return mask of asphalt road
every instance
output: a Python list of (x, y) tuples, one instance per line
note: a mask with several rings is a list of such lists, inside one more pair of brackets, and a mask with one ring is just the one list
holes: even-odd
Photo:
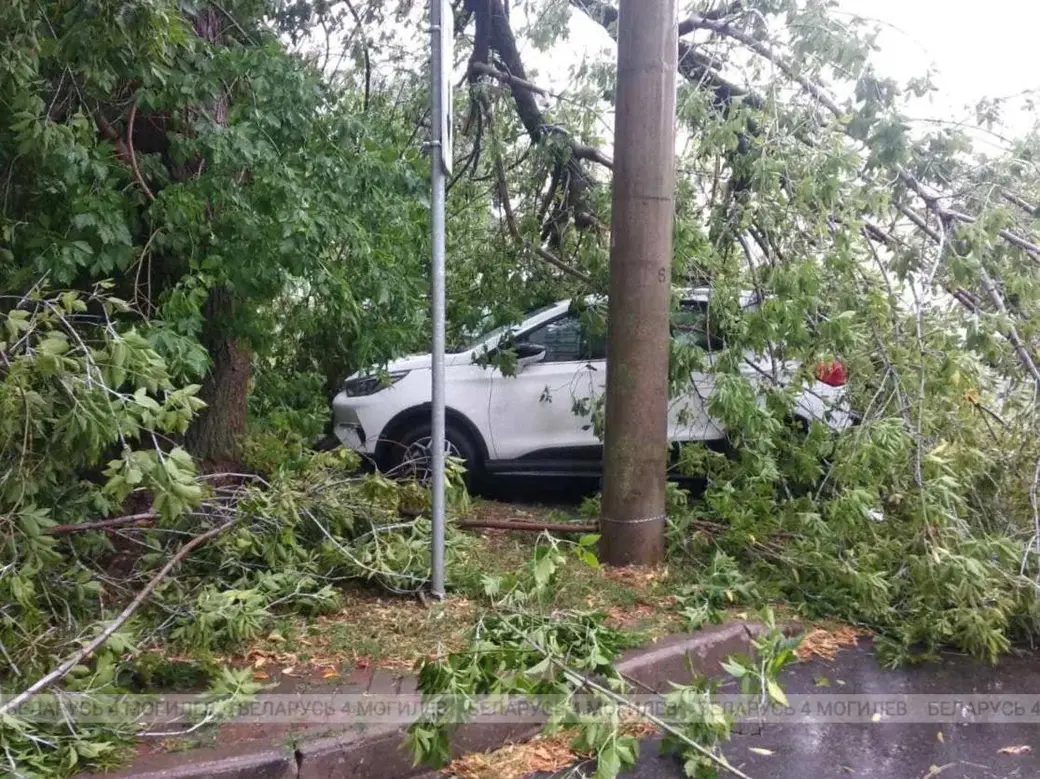
[[(868, 644), (841, 652), (833, 663), (820, 660), (798, 664), (785, 674), (782, 685), (790, 700), (824, 700), (823, 695), (835, 695), (834, 702), (870, 693), (883, 706), (908, 694), (911, 705), (923, 707), (937, 719), (896, 724), (883, 717), (858, 724), (823, 722), (744, 724), (724, 750), (731, 763), (754, 779), (933, 779), (1029, 779), (1040, 775), (1040, 655), (1025, 653), (1005, 658), (996, 666), (983, 665), (962, 656), (947, 655), (939, 662), (893, 671), (882, 670)], [(684, 775), (676, 758), (660, 755), (658, 738), (644, 741), (638, 767), (620, 775), (626, 779), (678, 779)], [(553, 777), (592, 775), (589, 767), (575, 766)], [(546, 779), (550, 774), (537, 774), (527, 779)], [(948, 696), (960, 696), (959, 706)]]

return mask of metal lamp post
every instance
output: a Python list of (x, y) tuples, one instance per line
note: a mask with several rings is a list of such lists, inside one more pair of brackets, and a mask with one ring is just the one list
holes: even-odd
[(453, 62), (453, 14), (448, 0), (431, 0), (432, 137), (431, 142), (432, 198), (432, 265), (431, 269), (432, 327), (432, 443), (432, 524), (431, 591), (434, 597), (443, 598), (445, 594), (444, 548), (445, 518), (445, 407), (444, 384), (445, 346), (445, 179), (451, 173), (452, 152), (451, 123), (452, 107), (450, 81)]

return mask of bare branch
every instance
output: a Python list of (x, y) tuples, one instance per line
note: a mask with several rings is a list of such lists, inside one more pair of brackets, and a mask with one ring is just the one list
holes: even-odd
[(456, 523), (460, 528), (510, 530), (521, 531), (541, 531), (561, 533), (599, 533), (599, 526), (595, 523), (576, 524), (572, 523), (555, 523), (497, 520), (463, 520)]
[(1007, 321), (1006, 328), (1006, 334), (1019, 357), (1021, 362), (1026, 366), (1040, 388), (1040, 372), (1029, 350), (1019, 335), (1005, 304), (993, 280), (985, 269), (980, 267), (979, 271), (982, 284), (996, 309), (1002, 314)]
[(1024, 210), (1031, 216), (1036, 217), (1040, 216), (1040, 207), (1033, 205), (1017, 194), (1005, 189), (1001, 189), (1001, 194), (1008, 201)]
[(155, 197), (145, 181), (140, 171), (133, 144), (133, 134), (134, 124), (137, 112), (138, 104), (136, 98), (131, 106), (127, 122), (126, 141), (126, 146), (133, 173), (140, 186), (150, 201), (154, 202)]
[(497, 157), (495, 164), (498, 181), (499, 195), (510, 234), (518, 243), (534, 252), (538, 257), (557, 268), (587, 284), (591, 285), (592, 281), (589, 276), (564, 262), (543, 248), (524, 239), (519, 229), (512, 207), (503, 163), (501, 157)]
[(44, 531), (49, 535), (67, 535), (82, 532), (116, 529), (131, 525), (140, 525), (151, 524), (160, 517), (154, 511), (135, 514), (90, 522), (58, 525)]

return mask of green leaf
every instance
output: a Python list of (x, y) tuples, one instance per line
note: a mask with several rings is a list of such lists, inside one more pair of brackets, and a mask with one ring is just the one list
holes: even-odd
[(621, 760), (616, 750), (615, 745), (611, 742), (596, 754), (597, 762), (596, 779), (614, 779), (620, 772), (622, 768)]
[(731, 676), (738, 679), (743, 677), (748, 673), (748, 669), (738, 662), (731, 658), (730, 658), (720, 663), (721, 667)]
[(584, 564), (592, 568), (599, 568), (600, 563), (596, 555), (590, 552), (584, 550), (579, 553), (579, 557)]
[(779, 705), (786, 707), (789, 705), (785, 694), (777, 682), (770, 678), (766, 683), (766, 687), (770, 698)]
[(533, 574), (535, 582), (538, 587), (543, 587), (547, 585), (551, 579), (556, 569), (555, 561), (549, 555), (545, 555), (536, 561), (533, 567)]

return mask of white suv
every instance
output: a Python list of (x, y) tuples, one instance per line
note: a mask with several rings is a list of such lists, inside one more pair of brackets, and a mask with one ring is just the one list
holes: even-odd
[[(589, 408), (605, 391), (605, 338), (595, 338), (569, 299), (530, 313), (521, 324), (492, 331), (463, 351), (446, 355), (445, 383), (447, 449), (464, 460), (469, 474), (599, 476), (603, 446), (587, 416), (575, 413), (576, 407)], [(425, 476), (430, 444), (431, 354), (422, 354), (391, 361), (383, 373), (357, 373), (348, 378), (332, 403), (334, 433), (339, 442), (370, 458), (384, 473), (412, 469)], [(672, 442), (725, 440), (725, 430), (707, 413), (706, 403), (713, 390), (713, 373), (693, 373), (689, 391), (670, 400), (669, 437)], [(846, 368), (838, 362), (817, 367), (815, 383), (802, 391), (796, 400), (795, 415), (803, 421), (821, 420), (837, 431), (853, 423), (845, 403)], [(707, 351), (710, 362), (713, 343), (707, 324), (709, 289), (695, 289), (682, 293), (672, 332), (692, 339)], [(760, 384), (774, 375), (769, 359), (748, 355), (744, 362), (747, 377)], [(507, 345), (517, 359), (507, 375), (486, 358)], [(798, 366), (786, 363), (779, 372), (781, 382)]]

